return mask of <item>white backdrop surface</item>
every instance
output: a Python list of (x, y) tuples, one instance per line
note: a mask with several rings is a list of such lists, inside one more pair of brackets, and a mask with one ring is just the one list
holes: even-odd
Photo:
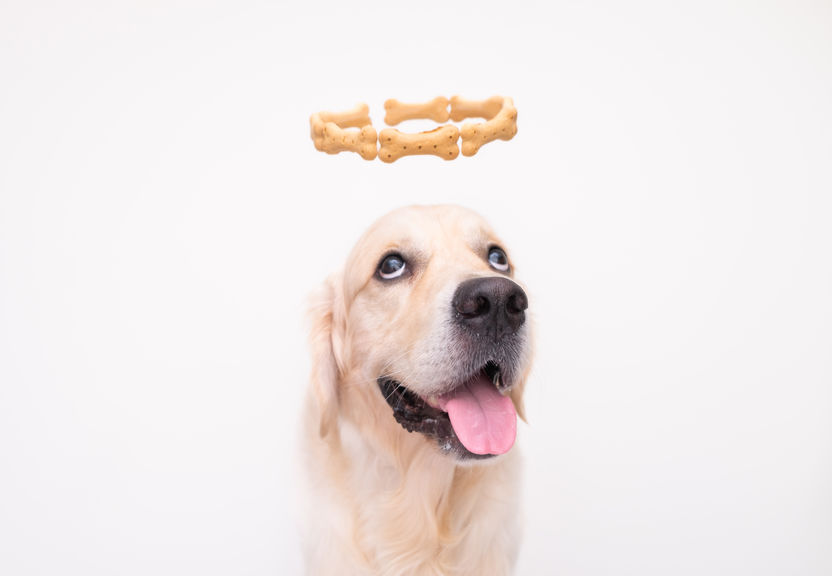
[[(538, 355), (519, 445), (525, 456), (525, 536), (518, 575), (832, 575), (832, 4), (826, 2), (479, 2), (183, 2), (1, 2), (0, 18), (0, 573), (10, 575), (300, 574), (295, 434), (308, 367), (303, 320), (305, 295), (341, 263), (353, 241), (371, 221), (393, 207), (414, 203), (458, 202), (485, 214), (508, 243), (528, 286), (538, 334)], [(520, 113), (516, 139), (490, 144), (472, 159), (406, 158), (392, 165), (315, 152), (307, 134), (310, 113), (367, 102), (379, 128), (386, 97), (414, 101), (455, 94), (478, 97), (511, 95)]]

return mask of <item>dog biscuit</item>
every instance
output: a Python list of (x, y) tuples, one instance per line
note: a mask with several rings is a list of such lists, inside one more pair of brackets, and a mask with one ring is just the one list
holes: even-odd
[(443, 123), (447, 122), (449, 117), (448, 106), (449, 102), (447, 98), (443, 97), (438, 97), (428, 102), (415, 104), (409, 103), (403, 103), (394, 99), (389, 99), (383, 104), (386, 111), (385, 119), (385, 123), (391, 126), (396, 125), (405, 120), (418, 119), (429, 119), (439, 123)]
[(510, 140), (517, 132), (516, 120), (518, 115), (511, 98), (506, 97), (502, 99), (501, 107), (497, 113), (485, 122), (479, 123), (464, 123), (461, 129), (462, 151), (463, 156), (472, 156), (477, 153), (481, 146), (497, 139)]
[(467, 118), (482, 118), (489, 120), (496, 116), (503, 106), (504, 97), (498, 96), (494, 96), (485, 100), (472, 100), (463, 98), (459, 96), (453, 96), (450, 100), (450, 117), (455, 123)]
[[(359, 104), (353, 109), (343, 112), (321, 112), (314, 114), (310, 117), (311, 136), (317, 150), (332, 154), (336, 154), (343, 151), (350, 151), (358, 153), (366, 160), (372, 160), (376, 158), (377, 152), (377, 133), (371, 122), (369, 115), (369, 107), (365, 104)], [(358, 130), (347, 130), (350, 128), (358, 128)]]
[(430, 131), (413, 134), (403, 133), (396, 129), (387, 128), (381, 131), (379, 135), (380, 147), (378, 153), (380, 159), (385, 162), (390, 163), (404, 156), (429, 154), (438, 156), (446, 160), (453, 160), (460, 154), (458, 145), (459, 131), (455, 125), (445, 125)]

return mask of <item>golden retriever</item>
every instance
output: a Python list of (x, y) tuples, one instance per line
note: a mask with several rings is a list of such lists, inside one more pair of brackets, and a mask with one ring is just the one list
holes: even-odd
[(311, 343), (313, 365), (304, 430), (304, 444), (309, 502), (305, 552), (307, 571), (312, 576), (395, 575), (503, 575), (512, 572), (519, 546), (519, 460), (513, 446), (517, 414), (523, 416), (522, 394), (531, 363), (531, 334), (526, 318), (527, 296), (514, 277), (514, 268), (504, 246), (481, 216), (457, 206), (415, 206), (397, 210), (379, 219), (358, 241), (341, 272), (331, 277), (313, 303)]

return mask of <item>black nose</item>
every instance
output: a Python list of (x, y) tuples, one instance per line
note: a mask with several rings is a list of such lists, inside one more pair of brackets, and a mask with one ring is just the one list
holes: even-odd
[(525, 321), (525, 311), (528, 307), (528, 300), (524, 291), (514, 282), (505, 277), (492, 277), (471, 279), (463, 282), (458, 286), (452, 301), (457, 321), (468, 329), (480, 334), (486, 334), (499, 338), (516, 332)]

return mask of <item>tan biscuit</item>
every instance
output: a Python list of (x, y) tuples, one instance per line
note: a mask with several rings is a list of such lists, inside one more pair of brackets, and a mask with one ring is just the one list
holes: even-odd
[(322, 123), (333, 122), (342, 128), (361, 127), (372, 123), (369, 114), (369, 108), (366, 103), (362, 103), (349, 110), (341, 112), (337, 112), (323, 111), (313, 115), (313, 119), (316, 115)]
[(503, 106), (504, 97), (498, 96), (494, 96), (485, 100), (471, 100), (463, 98), (459, 96), (453, 96), (450, 100), (450, 117), (455, 123), (467, 118), (482, 118), (489, 120), (496, 116)]
[(321, 141), (321, 145), (319, 149), (330, 154), (336, 154), (343, 151), (349, 151), (358, 153), (366, 160), (374, 160), (377, 155), (377, 133), (373, 125), (365, 125), (358, 130), (352, 129), (343, 129), (333, 122), (328, 122), (324, 124)]
[[(312, 115), (310, 119), (311, 137), (317, 150), (334, 154), (344, 151), (350, 151), (358, 153), (366, 160), (372, 160), (376, 158), (377, 152), (377, 133), (371, 122), (369, 115), (369, 107), (365, 104), (359, 104), (353, 109), (343, 112), (320, 112)], [(346, 130), (349, 128), (359, 128), (359, 130)]]
[(390, 163), (404, 156), (429, 154), (438, 156), (446, 160), (453, 160), (460, 154), (457, 142), (459, 137), (459, 131), (457, 127), (452, 125), (445, 125), (431, 131), (414, 134), (403, 133), (398, 130), (389, 128), (381, 131), (379, 135), (380, 146), (379, 151), (379, 157), (382, 161)]
[(488, 121), (481, 123), (464, 123), (461, 129), (462, 145), (462, 155), (471, 156), (475, 154), (481, 146), (497, 139), (510, 140), (517, 132), (516, 120), (518, 115), (511, 98), (505, 97), (501, 109)]
[(403, 103), (394, 99), (388, 99), (384, 104), (386, 112), (385, 121), (388, 125), (396, 125), (405, 120), (418, 119), (429, 119), (439, 123), (447, 122), (449, 117), (448, 106), (449, 102), (447, 98), (443, 97), (438, 97), (428, 102), (415, 104), (409, 103)]

